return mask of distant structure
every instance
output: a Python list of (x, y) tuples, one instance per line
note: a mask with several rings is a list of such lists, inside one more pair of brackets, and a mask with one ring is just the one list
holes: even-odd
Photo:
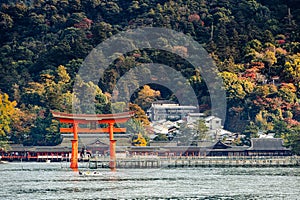
[(211, 130), (223, 129), (221, 128), (223, 128), (222, 123), (222, 119), (218, 117), (214, 116), (209, 116), (205, 118), (204, 118), (206, 126)]
[(252, 138), (251, 141), (251, 147), (246, 150), (249, 152), (247, 152), (249, 156), (270, 156), (268, 155), (275, 156), (280, 156), (291, 155), (291, 150), (290, 148), (286, 148), (283, 144), (283, 139), (279, 138)]
[[(57, 119), (61, 123), (66, 124), (70, 128), (60, 128), (60, 133), (73, 133), (72, 146), (71, 163), (70, 167), (74, 170), (78, 170), (78, 133), (109, 133), (110, 149), (110, 161), (109, 165), (112, 171), (115, 171), (116, 167), (116, 141), (118, 141), (114, 139), (114, 132), (126, 132), (126, 128), (120, 128), (114, 127), (114, 123), (124, 123), (128, 121), (134, 114), (134, 112), (128, 112), (113, 114), (70, 114), (52, 111), (53, 118)], [(101, 124), (106, 124), (108, 128), (100, 128), (98, 125)], [(90, 126), (89, 128), (82, 128), (81, 125)]]
[(187, 123), (196, 123), (199, 119), (203, 119), (207, 116), (203, 113), (188, 113), (187, 117), (186, 119)]
[(175, 103), (171, 101), (155, 101), (157, 102), (153, 102), (151, 106), (147, 111), (148, 116), (151, 121), (168, 120), (172, 121), (176, 121), (187, 117), (188, 113), (193, 113), (197, 112), (197, 107), (195, 106), (180, 105)]
[(188, 113), (187, 116), (186, 120), (188, 124), (195, 123), (197, 123), (198, 120), (204, 120), (204, 121), (206, 125), (209, 129), (210, 130), (214, 130), (221, 129), (223, 128), (222, 123), (222, 119), (218, 117), (214, 116), (205, 116), (205, 114), (203, 113)]
[[(192, 145), (188, 146), (182, 146), (175, 142), (170, 141), (160, 142), (153, 142), (148, 146), (143, 147), (131, 146), (130, 136), (126, 134), (116, 134), (116, 138), (118, 141), (118, 145), (116, 148), (116, 157), (137, 156), (155, 155), (160, 156), (198, 156), (203, 157), (210, 156), (214, 157), (215, 156), (235, 157), (244, 156), (252, 157), (263, 156), (289, 156), (293, 155), (291, 149), (284, 146), (283, 144), (283, 140), (279, 138), (255, 138), (251, 139), (251, 146), (240, 146), (228, 145), (219, 140), (217, 141), (198, 141)], [(11, 145), (11, 149), (5, 152), (0, 150), (0, 155), (3, 160), (11, 161), (15, 160), (30, 161), (43, 161), (47, 160), (56, 161), (63, 161), (72, 159), (70, 155), (72, 150), (69, 140), (72, 139), (72, 135), (63, 135), (64, 138), (62, 144), (55, 146), (32, 146), (28, 147), (21, 145)], [(81, 134), (79, 142), (79, 147), (80, 147), (91, 155), (101, 155), (101, 157), (109, 157), (110, 147), (109, 137), (104, 135), (88, 134)]]

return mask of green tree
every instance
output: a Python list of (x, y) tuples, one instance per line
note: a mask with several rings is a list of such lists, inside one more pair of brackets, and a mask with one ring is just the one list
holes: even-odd
[[(74, 90), (74, 101), (76, 101), (76, 103), (77, 107), (73, 108), (77, 111), (76, 112), (88, 114), (93, 113), (94, 111), (99, 114), (111, 112), (110, 109), (110, 105), (107, 97), (102, 91), (99, 87), (99, 86), (90, 81), (91, 82), (85, 82), (80, 78), (82, 77), (78, 77), (77, 80), (76, 90)], [(94, 98), (94, 102), (90, 103), (89, 99), (91, 99)]]
[(31, 130), (31, 129), (34, 125), (35, 121), (37, 117), (35, 111), (34, 113), (33, 109), (27, 109), (23, 107), (25, 106), (21, 106), (21, 108), (17, 108), (15, 114), (12, 116), (11, 121), (12, 119), (11, 126), (11, 132), (9, 135), (9, 140), (16, 144), (22, 144), (27, 136), (28, 136)]
[(157, 135), (154, 139), (154, 141), (168, 141), (168, 137), (164, 134), (160, 134), (162, 133), (158, 134)]
[(181, 146), (189, 146), (191, 145), (193, 140), (197, 139), (196, 135), (195, 137), (194, 134), (193, 125), (189, 125), (185, 122), (186, 123), (182, 123), (179, 128), (179, 132), (177, 133), (175, 138), (174, 139), (178, 141), (178, 145)]
[(293, 153), (300, 155), (300, 126), (298, 125), (290, 128), (289, 128), (288, 132), (284, 132), (286, 133), (283, 135), (284, 142), (285, 140), (285, 145), (292, 148)]
[(289, 129), (285, 121), (281, 120), (277, 120), (276, 122), (275, 120), (273, 131), (275, 133), (275, 137), (279, 138), (283, 136), (284, 135), (289, 132)]
[(193, 128), (195, 132), (196, 136), (198, 140), (203, 140), (207, 138), (207, 134), (209, 129), (206, 125), (205, 122), (205, 120), (201, 119), (199, 120), (195, 123)]
[(8, 14), (0, 12), (0, 25), (1, 29), (5, 30), (8, 29), (12, 28), (13, 26), (13, 20)]
[(297, 89), (293, 83), (288, 83), (286, 84), (282, 84), (278, 91), (280, 97), (282, 97), (282, 99), (289, 103), (293, 103), (297, 100), (297, 96), (296, 93)]
[(146, 128), (143, 123), (139, 120), (135, 118), (131, 118), (126, 124), (126, 131), (127, 133), (135, 135), (135, 134), (140, 133), (143, 135), (147, 135)]
[(59, 144), (61, 140), (59, 129), (59, 122), (53, 119), (52, 115), (49, 109), (38, 109), (36, 110), (37, 114), (37, 119), (36, 117), (35, 122), (28, 135), (26, 135), (23, 144), (26, 145), (30, 145), (51, 146)]
[(256, 126), (254, 122), (250, 122), (250, 124), (246, 126), (244, 131), (241, 133), (245, 136), (242, 140), (242, 142), (246, 145), (250, 146), (251, 144), (250, 145), (250, 140), (251, 138), (255, 138), (258, 137), (258, 130), (259, 130), (257, 126)]
[(26, 104), (37, 105), (54, 110), (64, 111), (71, 112), (72, 108), (72, 100), (71, 85), (70, 78), (64, 66), (60, 65), (55, 72), (51, 71), (45, 72), (40, 75), (40, 82), (30, 82), (28, 87), (25, 88), (25, 93), (22, 98), (26, 100)]

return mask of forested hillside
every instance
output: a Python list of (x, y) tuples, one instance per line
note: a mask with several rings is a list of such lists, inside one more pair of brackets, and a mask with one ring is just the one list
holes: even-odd
[[(300, 93), (300, 0), (180, 0), (176, 1), (166, 0), (144, 0), (136, 1), (114, 0), (41, 0), (22, 1), (2, 0), (0, 11), (0, 84), (1, 96), (0, 103), (1, 119), (0, 134), (3, 145), (9, 140), (15, 143), (23, 143), (29, 145), (53, 145), (59, 143), (58, 123), (51, 119), (50, 110), (72, 112), (72, 85), (77, 72), (84, 59), (94, 47), (111, 36), (121, 31), (141, 27), (163, 27), (179, 31), (191, 36), (205, 48), (216, 62), (227, 93), (227, 118), (225, 124), (226, 129), (244, 134), (248, 137), (255, 137), (258, 132), (274, 132), (277, 137), (283, 137), (287, 145), (292, 146), (296, 152), (300, 152), (300, 107), (299, 103)], [(111, 93), (117, 79), (131, 68), (145, 62), (164, 63), (160, 55), (166, 53), (152, 50), (142, 50), (121, 56), (106, 72), (105, 78), (100, 80), (98, 85), (82, 82), (82, 87), (96, 92), (95, 104), (98, 113), (109, 113)], [(157, 85), (151, 85), (142, 88), (133, 95), (131, 108), (140, 111), (135, 121), (148, 123), (144, 112), (155, 99), (177, 99), (167, 90)], [(201, 77), (196, 71), (188, 67), (185, 61), (172, 55), (168, 55), (172, 61), (166, 64), (183, 73), (188, 79), (198, 95), (200, 111), (209, 113), (210, 103), (206, 86)]]

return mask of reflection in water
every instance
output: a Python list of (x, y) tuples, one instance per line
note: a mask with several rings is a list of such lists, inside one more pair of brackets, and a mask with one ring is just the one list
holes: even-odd
[(11, 163), (4, 165), (0, 165), (0, 174), (2, 187), (0, 191), (0, 199), (12, 200), (15, 199), (29, 200), (34, 199), (54, 199), (67, 200), (82, 199), (87, 200), (108, 198), (113, 199), (164, 199), (168, 198), (179, 199), (185, 198), (192, 199), (295, 199), (299, 198), (300, 179), (300, 168), (207, 168), (163, 169), (158, 170), (146, 169), (123, 169), (113, 173), (106, 169), (100, 170), (101, 176), (94, 176), (87, 177), (81, 176), (76, 172), (64, 167), (59, 163), (53, 163), (49, 164), (41, 163)]

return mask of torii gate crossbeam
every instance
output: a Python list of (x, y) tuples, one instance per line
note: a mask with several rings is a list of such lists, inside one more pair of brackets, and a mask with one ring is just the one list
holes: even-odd
[[(126, 128), (115, 128), (114, 125), (116, 123), (124, 123), (128, 121), (134, 114), (134, 112), (126, 112), (114, 114), (69, 114), (60, 112), (56, 112), (52, 111), (53, 117), (61, 122), (61, 123), (72, 124), (72, 128), (60, 128), (60, 132), (62, 133), (66, 132), (73, 133), (74, 136), (72, 142), (72, 151), (70, 168), (74, 170), (78, 170), (78, 133), (101, 133), (99, 132), (109, 133), (110, 147), (110, 160), (109, 165), (112, 171), (116, 171), (116, 141), (114, 138), (114, 132), (126, 132)], [(102, 124), (108, 124), (108, 128), (99, 128), (95, 127), (94, 129), (87, 128), (83, 128), (79, 127), (79, 124), (93, 124), (91, 123)]]

